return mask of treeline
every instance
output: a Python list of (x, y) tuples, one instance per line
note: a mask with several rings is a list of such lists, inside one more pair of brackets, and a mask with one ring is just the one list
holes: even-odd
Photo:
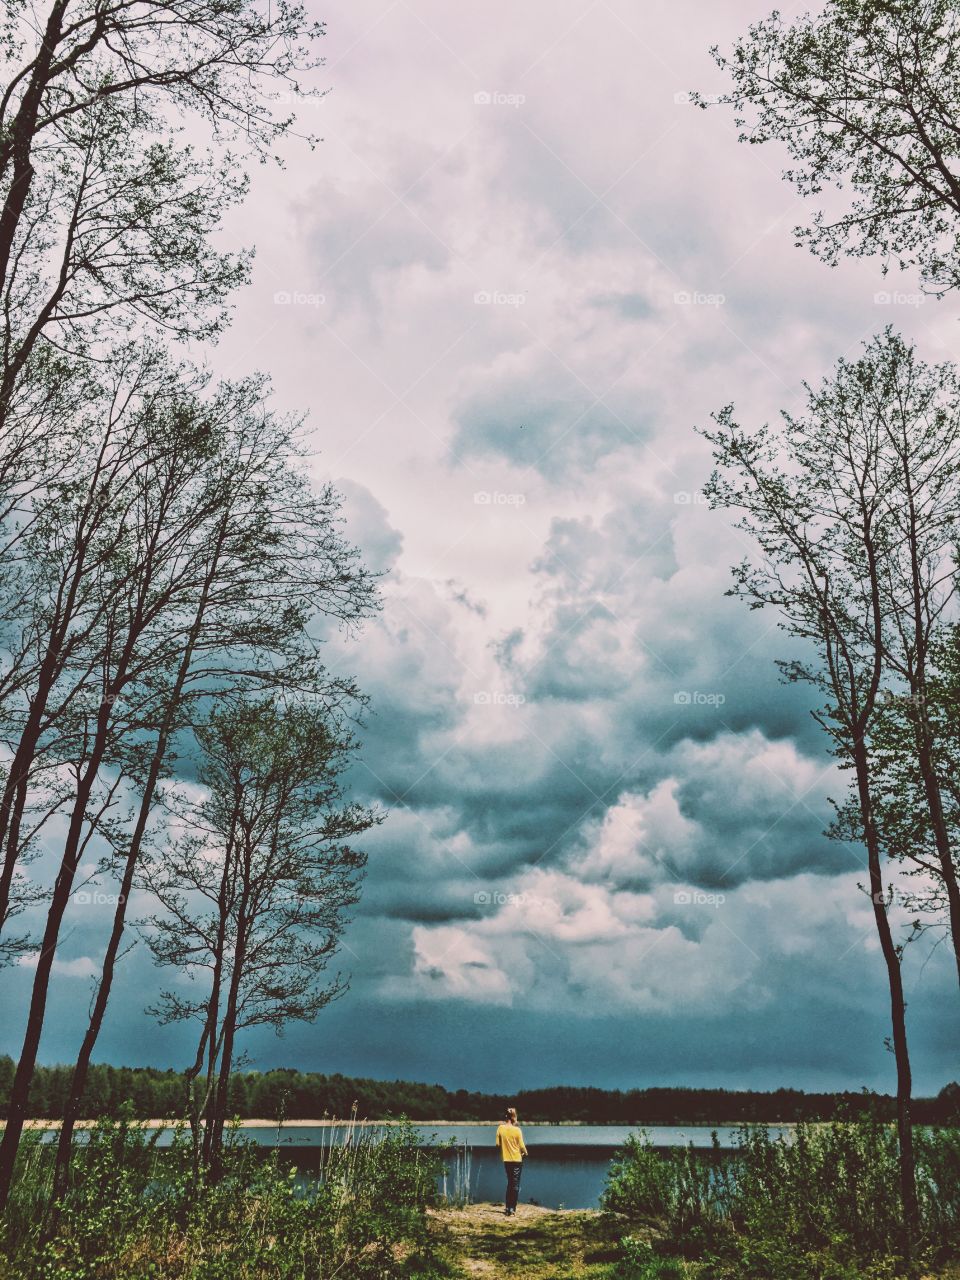
[(358, 891), (366, 856), (356, 842), (378, 817), (348, 800), (342, 781), (365, 698), (350, 677), (322, 662), (324, 637), (353, 631), (378, 608), (376, 584), (344, 535), (339, 496), (310, 477), (300, 417), (273, 412), (267, 377), (255, 371), (216, 382), (206, 346), (227, 324), (234, 290), (248, 277), (249, 254), (223, 249), (221, 220), (246, 194), (245, 162), (270, 160), (292, 127), (288, 106), (309, 95), (320, 28), (296, 2), (265, 6), (254, 0), (191, 0), (191, 4), (50, 0), (36, 13), (4, 0), (0, 108), (0, 655), (0, 966), (28, 961), (29, 994), (0, 1142), (0, 1209), (8, 1203), (64, 939), (82, 921), (97, 982), (69, 1078), (61, 1081), (62, 1124), (49, 1203), (56, 1206), (70, 1179), (71, 1131), (83, 1099), (100, 1087), (87, 1078), (132, 933), (128, 905), (139, 891), (150, 905), (136, 929), (163, 973), (146, 1015), (195, 1027), (188, 1107), (197, 1173), (217, 1175), (232, 1075), (246, 1028), (312, 1020), (345, 984), (328, 966)]
[[(810, 1093), (789, 1088), (766, 1092), (664, 1087), (623, 1090), (561, 1086), (522, 1091), (510, 1096), (464, 1090), (401, 1080), (387, 1081), (284, 1069), (233, 1073), (230, 1083), (228, 1114), (245, 1119), (278, 1119), (303, 1120), (348, 1117), (355, 1107), (360, 1119), (408, 1118), (419, 1121), (495, 1120), (507, 1102), (517, 1106), (523, 1121), (641, 1124), (792, 1122), (871, 1116), (893, 1120), (896, 1110), (894, 1098), (867, 1092)], [(118, 1116), (125, 1106), (139, 1119), (174, 1119), (182, 1116), (189, 1089), (188, 1074), (169, 1070), (92, 1065), (79, 1111), (84, 1120)], [(67, 1066), (38, 1067), (31, 1096), (30, 1113), (34, 1118), (61, 1119), (73, 1072)], [(923, 1124), (960, 1124), (960, 1084), (950, 1083), (935, 1097), (915, 1100), (916, 1119)], [(14, 1069), (12, 1058), (0, 1057), (0, 1113), (5, 1114)]]

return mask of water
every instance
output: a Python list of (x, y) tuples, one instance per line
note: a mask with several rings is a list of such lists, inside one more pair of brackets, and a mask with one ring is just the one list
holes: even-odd
[[(636, 1129), (626, 1126), (549, 1125), (523, 1125), (524, 1138), (529, 1154), (523, 1165), (520, 1203), (534, 1203), (552, 1208), (597, 1208), (613, 1154)], [(414, 1125), (423, 1142), (450, 1146), (445, 1158), (446, 1172), (440, 1187), (453, 1199), (464, 1195), (472, 1201), (502, 1202), (505, 1181), (501, 1161), (494, 1144), (496, 1125), (454, 1124)], [(269, 1150), (279, 1145), (283, 1158), (297, 1167), (300, 1181), (307, 1184), (319, 1167), (323, 1148), (343, 1142), (350, 1129), (345, 1125), (289, 1125), (278, 1131), (277, 1125), (242, 1128), (241, 1136)], [(721, 1150), (733, 1150), (738, 1129), (730, 1126), (646, 1126), (643, 1130), (650, 1145), (661, 1150), (689, 1146), (711, 1149), (714, 1131)], [(172, 1139), (172, 1131), (163, 1132), (157, 1144), (165, 1147)], [(771, 1137), (783, 1130), (770, 1128)]]
[[(526, 1125), (522, 1127), (529, 1154), (523, 1166), (520, 1203), (536, 1203), (550, 1208), (597, 1208), (613, 1154), (636, 1129), (626, 1126)], [(494, 1144), (496, 1125), (435, 1124), (413, 1126), (426, 1143), (451, 1144), (441, 1189), (453, 1198), (465, 1195), (470, 1201), (502, 1202), (505, 1182), (500, 1158)], [(299, 1126), (286, 1128), (281, 1135), (281, 1150), (307, 1181), (321, 1146), (342, 1141), (347, 1131), (339, 1126)], [(722, 1150), (733, 1150), (738, 1130), (734, 1127), (674, 1126), (649, 1126), (644, 1130), (651, 1145), (662, 1150), (687, 1146), (710, 1149), (714, 1131)], [(277, 1129), (244, 1129), (244, 1136), (271, 1148), (276, 1144)]]
[[(527, 1125), (522, 1127), (529, 1154), (523, 1165), (520, 1203), (534, 1203), (553, 1208), (597, 1208), (613, 1154), (636, 1129), (619, 1126), (547, 1126)], [(459, 1147), (447, 1156), (446, 1189), (450, 1195), (466, 1193), (470, 1201), (502, 1202), (505, 1180), (500, 1157), (494, 1146), (495, 1127), (440, 1125), (432, 1127), (418, 1127), (424, 1136), (443, 1143), (453, 1139)], [(687, 1146), (711, 1149), (713, 1131), (708, 1127), (651, 1126), (644, 1130), (651, 1145), (661, 1150)], [(733, 1150), (737, 1130), (732, 1127), (719, 1127), (715, 1131), (722, 1150)]]

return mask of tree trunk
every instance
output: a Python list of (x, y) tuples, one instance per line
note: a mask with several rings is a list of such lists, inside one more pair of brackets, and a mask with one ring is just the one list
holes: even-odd
[(53, 1182), (54, 1203), (66, 1187), (72, 1150), (72, 1137), (92, 1055), (99, 1036), (110, 993), (125, 924), (126, 907), (133, 884), (134, 876), (175, 718), (178, 711), (208, 603), (211, 584), (215, 575), (223, 540), (222, 526), (213, 557), (207, 572), (201, 596), (164, 715), (143, 793), (136, 824), (130, 841), (111, 933), (103, 963), (101, 976), (86, 1032), (74, 1070), (62, 1118)]
[[(943, 809), (941, 787), (933, 757), (932, 740), (925, 704), (921, 701), (916, 719), (917, 762), (921, 771), (933, 835), (943, 882), (947, 897), (949, 926), (959, 982), (960, 980), (960, 886), (954, 861), (952, 844)], [(925, 698), (925, 679), (914, 695), (919, 699)]]
[(212, 1112), (212, 1128), (210, 1144), (210, 1161), (211, 1175), (215, 1180), (222, 1173), (222, 1150), (223, 1132), (228, 1102), (228, 1093), (236, 1031), (239, 993), (246, 956), (245, 920), (247, 897), (244, 893), (238, 924), (237, 940), (222, 1027), (223, 1046)]
[(31, 158), (33, 141), (43, 92), (49, 79), (54, 53), (61, 39), (63, 20), (67, 6), (67, 0), (57, 0), (50, 12), (31, 75), (9, 134), (9, 156), (13, 170), (6, 198), (0, 216), (0, 287), (5, 282), (14, 241), (27, 199), (34, 174)]
[(904, 1218), (903, 1227), (904, 1255), (908, 1260), (912, 1258), (918, 1233), (919, 1223), (911, 1111), (912, 1079), (906, 1030), (905, 1004), (899, 955), (893, 938), (884, 898), (879, 842), (873, 813), (867, 752), (861, 739), (855, 744), (854, 755), (858, 794), (868, 859), (871, 896), (876, 926), (886, 967), (890, 999), (892, 1038), (897, 1077), (896, 1105), (899, 1152), (900, 1191)]
[(70, 825), (53, 891), (37, 965), (24, 1040), (11, 1091), (5, 1128), (0, 1146), (0, 1211), (5, 1208), (9, 1197), (18, 1148), (27, 1114), (28, 1101), (42, 1030), (49, 984), (61, 923), (69, 901), (76, 871), (87, 804), (105, 751), (108, 712), (106, 704), (101, 711), (97, 737), (84, 777), (78, 789)]

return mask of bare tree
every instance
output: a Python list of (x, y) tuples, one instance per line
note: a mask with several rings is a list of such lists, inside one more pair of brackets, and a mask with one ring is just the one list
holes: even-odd
[[(323, 667), (309, 627), (320, 615), (344, 624), (354, 624), (376, 605), (373, 582), (337, 529), (337, 495), (329, 488), (315, 494), (298, 473), (294, 425), (263, 412), (261, 385), (256, 382), (223, 388), (211, 403), (186, 398), (180, 410), (210, 431), (214, 422), (219, 436), (204, 465), (215, 501), (202, 504), (208, 513), (203, 527), (192, 534), (193, 592), (179, 616), (167, 616), (164, 643), (168, 667), (161, 681), (152, 676), (146, 696), (150, 711), (137, 717), (154, 727), (137, 733), (137, 752), (125, 766), (136, 796), (133, 822), (118, 832), (117, 904), (87, 1030), (73, 1073), (59, 1138), (56, 1186), (61, 1187), (69, 1164), (72, 1134), (92, 1056), (99, 1036), (124, 935), (127, 906), (140, 858), (151, 839), (151, 820), (162, 797), (164, 781), (176, 767), (177, 743), (208, 707), (238, 688), (272, 690), (276, 696), (310, 697), (333, 715), (345, 715), (362, 704), (361, 694), (347, 677), (332, 678)], [(186, 565), (188, 548), (181, 548), (181, 561)]]
[(732, 77), (733, 89), (723, 100), (736, 108), (741, 140), (755, 145), (773, 141), (785, 144), (793, 164), (783, 175), (804, 195), (819, 196), (829, 186), (852, 194), (847, 209), (835, 217), (821, 208), (808, 227), (797, 228), (798, 239), (831, 265), (843, 254), (882, 256), (884, 264), (917, 265), (927, 286), (939, 295), (960, 285), (960, 14), (955, 0), (829, 0), (815, 16), (807, 15), (790, 24), (778, 11), (752, 26), (728, 56), (712, 50), (719, 66)]
[(897, 1073), (897, 1115), (905, 1253), (911, 1254), (918, 1223), (911, 1111), (912, 1082), (901, 966), (902, 948), (894, 939), (882, 867), (883, 844), (877, 821), (875, 764), (870, 751), (870, 736), (882, 707), (889, 646), (899, 622), (889, 588), (903, 553), (898, 503), (904, 483), (900, 457), (890, 446), (888, 425), (907, 350), (890, 333), (868, 345), (862, 359), (853, 363), (840, 361), (833, 377), (809, 393), (804, 416), (784, 415), (784, 430), (747, 432), (736, 424), (731, 406), (716, 416), (716, 430), (705, 433), (714, 446), (717, 468), (707, 488), (712, 505), (741, 510), (739, 525), (756, 542), (760, 557), (737, 566), (733, 591), (755, 608), (772, 606), (781, 613), (784, 627), (809, 653), (781, 664), (787, 680), (809, 682), (825, 699), (814, 713), (842, 764), (852, 771), (858, 836), (866, 850), (870, 898), (889, 990), (893, 1048)]
[[(105, 334), (105, 325), (125, 327), (136, 314), (170, 332), (198, 334), (213, 332), (223, 321), (222, 296), (245, 275), (244, 258), (212, 250), (209, 240), (224, 211), (246, 188), (237, 157), (226, 148), (234, 140), (263, 157), (291, 123), (289, 112), (276, 113), (277, 99), (300, 96), (304, 74), (317, 63), (311, 47), (323, 29), (287, 0), (264, 7), (253, 0), (119, 0), (51, 0), (44, 17), (8, 2), (0, 57), (6, 62), (0, 98), (0, 304), (4, 320), (0, 373), (0, 420), (41, 337), (81, 352)], [(212, 150), (176, 143), (175, 134), (190, 120), (204, 123)]]
[(279, 1033), (291, 1020), (310, 1021), (346, 987), (340, 974), (326, 982), (325, 970), (338, 945), (347, 909), (357, 901), (359, 876), (366, 858), (348, 844), (376, 820), (369, 810), (342, 801), (340, 775), (352, 747), (322, 706), (235, 700), (215, 710), (196, 734), (202, 753), (200, 777), (207, 794), (194, 811), (187, 810), (188, 833), (172, 847), (165, 847), (145, 868), (142, 881), (164, 907), (148, 921), (147, 940), (157, 962), (193, 977), (206, 974), (199, 993), (188, 992), (182, 983), (164, 992), (156, 1011), (163, 1022), (195, 1020), (200, 1026), (193, 1079), (205, 1068), (205, 1089), (195, 1095), (192, 1117), (203, 1163), (217, 1172), (237, 1037), (244, 1029), (269, 1024)]

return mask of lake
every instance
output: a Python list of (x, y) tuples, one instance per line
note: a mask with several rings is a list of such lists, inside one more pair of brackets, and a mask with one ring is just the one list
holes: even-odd
[[(628, 1126), (555, 1125), (522, 1125), (529, 1154), (522, 1173), (521, 1202), (553, 1208), (597, 1208), (613, 1154), (637, 1128)], [(426, 1144), (449, 1146), (440, 1190), (453, 1197), (465, 1196), (472, 1201), (502, 1202), (504, 1186), (502, 1163), (494, 1145), (496, 1125), (441, 1123), (430, 1125), (415, 1124), (413, 1128)], [(303, 1183), (307, 1183), (321, 1164), (323, 1149), (346, 1141), (351, 1127), (337, 1124), (316, 1125), (297, 1123), (278, 1129), (276, 1125), (244, 1125), (239, 1134), (269, 1151), (278, 1146), (283, 1159), (296, 1167)], [(715, 1131), (721, 1151), (733, 1151), (739, 1129), (734, 1126), (650, 1126), (642, 1127), (652, 1148), (664, 1150), (689, 1146), (710, 1151)], [(163, 1131), (157, 1145), (166, 1147), (173, 1138), (172, 1130)], [(785, 1131), (781, 1128), (769, 1127), (771, 1137)], [(55, 1133), (44, 1134), (45, 1140), (54, 1140)], [(377, 1130), (376, 1123), (366, 1127)]]
[[(522, 1175), (521, 1203), (534, 1203), (553, 1208), (596, 1208), (605, 1184), (608, 1167), (615, 1150), (638, 1129), (625, 1126), (548, 1125), (523, 1125), (524, 1138), (529, 1152)], [(466, 1192), (471, 1201), (502, 1202), (504, 1178), (500, 1159), (494, 1145), (496, 1125), (435, 1124), (413, 1126), (426, 1143), (454, 1144), (446, 1157), (446, 1172), (441, 1189), (454, 1196)], [(307, 1177), (318, 1162), (321, 1148), (343, 1140), (347, 1130), (336, 1126), (303, 1126), (284, 1128), (280, 1138), (281, 1151)], [(690, 1145), (709, 1150), (714, 1132), (722, 1149), (732, 1151), (738, 1130), (734, 1127), (684, 1126), (647, 1126), (644, 1130), (652, 1147), (665, 1150)], [(277, 1143), (276, 1127), (244, 1129), (243, 1135), (271, 1148)]]

